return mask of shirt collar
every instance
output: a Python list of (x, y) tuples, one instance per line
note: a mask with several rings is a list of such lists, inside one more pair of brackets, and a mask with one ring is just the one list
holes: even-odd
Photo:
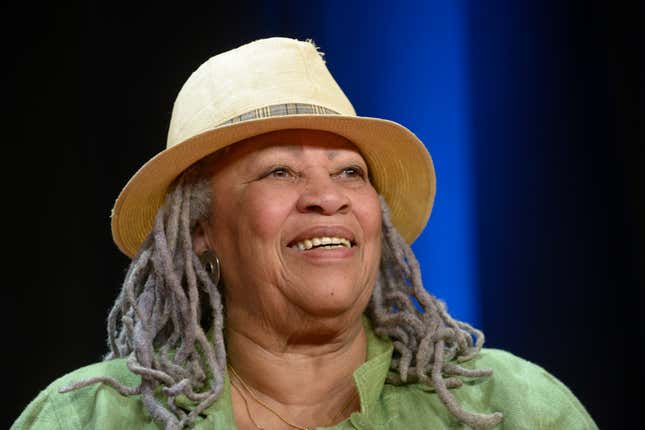
[(384, 339), (376, 335), (368, 318), (363, 316), (363, 324), (367, 338), (367, 360), (354, 372), (353, 376), (360, 398), (361, 408), (361, 412), (370, 416), (370, 411), (378, 401), (382, 391), (390, 366), (393, 349), (393, 345), (389, 339)]

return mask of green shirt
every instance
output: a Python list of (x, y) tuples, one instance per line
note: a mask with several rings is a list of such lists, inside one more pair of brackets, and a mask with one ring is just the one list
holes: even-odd
[[(585, 409), (568, 388), (542, 368), (507, 352), (494, 349), (483, 349), (477, 357), (462, 365), (469, 368), (492, 368), (494, 372), (491, 377), (468, 379), (461, 387), (451, 390), (459, 403), (466, 410), (483, 413), (502, 412), (505, 420), (495, 428), (518, 429), (598, 429)], [(57, 393), (59, 388), (73, 381), (100, 375), (112, 377), (130, 386), (137, 386), (140, 378), (128, 370), (124, 359), (116, 359), (81, 368), (56, 380), (31, 402), (12, 426), (10, 430), (35, 429), (58, 429), (65, 430), (88, 429), (116, 430), (133, 429), (159, 429), (163, 427), (153, 421), (137, 396), (124, 397), (107, 385), (97, 384), (64, 394)], [(459, 429), (466, 428), (451, 415), (431, 387), (419, 384), (396, 386), (384, 382), (389, 370), (393, 348), (391, 342), (376, 336), (370, 327), (366, 325), (368, 340), (367, 361), (355, 371), (353, 376), (360, 398), (360, 412), (353, 413), (349, 419), (328, 429)], [(235, 429), (228, 376), (222, 394), (196, 421), (193, 429)], [(177, 404), (189, 410), (194, 405), (185, 397), (177, 397)]]

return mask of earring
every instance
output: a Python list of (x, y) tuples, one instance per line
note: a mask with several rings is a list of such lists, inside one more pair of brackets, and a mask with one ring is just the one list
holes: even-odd
[(216, 285), (219, 283), (220, 275), (220, 262), (216, 254), (208, 249), (202, 253), (199, 258), (205, 270), (209, 275), (214, 285)]

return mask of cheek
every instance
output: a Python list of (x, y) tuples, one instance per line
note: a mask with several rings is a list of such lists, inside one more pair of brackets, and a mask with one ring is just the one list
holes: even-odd
[(242, 197), (242, 204), (240, 210), (239, 215), (244, 217), (246, 222), (241, 223), (241, 227), (247, 230), (240, 233), (247, 236), (255, 241), (270, 242), (280, 241), (284, 224), (292, 210), (294, 205), (294, 200), (293, 193), (280, 189), (274, 190), (263, 187), (255, 187), (251, 186), (246, 191)]
[[(275, 277), (276, 273), (267, 273), (265, 269), (281, 267), (276, 261), (279, 256), (283, 227), (289, 213), (289, 196), (282, 193), (269, 192), (261, 187), (250, 187), (235, 194), (229, 194), (227, 199), (218, 199), (213, 202), (213, 215), (211, 238), (222, 261), (224, 280), (228, 286), (241, 285), (250, 280), (264, 280)], [(247, 270), (230, 272), (232, 267), (237, 268), (243, 267)]]
[(374, 189), (370, 192), (366, 192), (358, 202), (355, 212), (364, 236), (363, 265), (366, 275), (373, 281), (377, 276), (380, 264), (381, 254), (381, 232), (382, 228), (381, 217), (381, 209), (378, 195)]
[(372, 187), (371, 190), (367, 191), (357, 199), (357, 207), (355, 211), (359, 222), (365, 235), (365, 239), (369, 241), (376, 240), (380, 246), (381, 226), (381, 210), (378, 195)]

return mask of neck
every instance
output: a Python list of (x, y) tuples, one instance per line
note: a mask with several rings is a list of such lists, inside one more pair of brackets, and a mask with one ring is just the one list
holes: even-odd
[[(247, 399), (251, 415), (266, 428), (290, 428), (259, 402), (264, 403), (292, 422), (307, 428), (334, 424), (342, 420), (358, 408), (360, 403), (351, 374), (366, 360), (367, 339), (359, 316), (350, 324), (345, 324), (343, 329), (329, 330), (329, 325), (325, 325), (326, 330), (314, 329), (315, 324), (310, 325), (309, 335), (301, 328), (296, 336), (292, 333), (288, 336), (280, 338), (274, 334), (268, 337), (265, 330), (258, 331), (247, 323), (238, 327), (233, 321), (227, 324), (226, 335), (227, 350), (229, 363), (241, 377), (242, 383), (233, 374), (231, 380), (236, 389), (232, 390), (232, 395), (237, 425), (243, 427), (239, 422), (249, 415), (243, 396)], [(244, 390), (244, 385), (248, 386), (253, 393)]]

